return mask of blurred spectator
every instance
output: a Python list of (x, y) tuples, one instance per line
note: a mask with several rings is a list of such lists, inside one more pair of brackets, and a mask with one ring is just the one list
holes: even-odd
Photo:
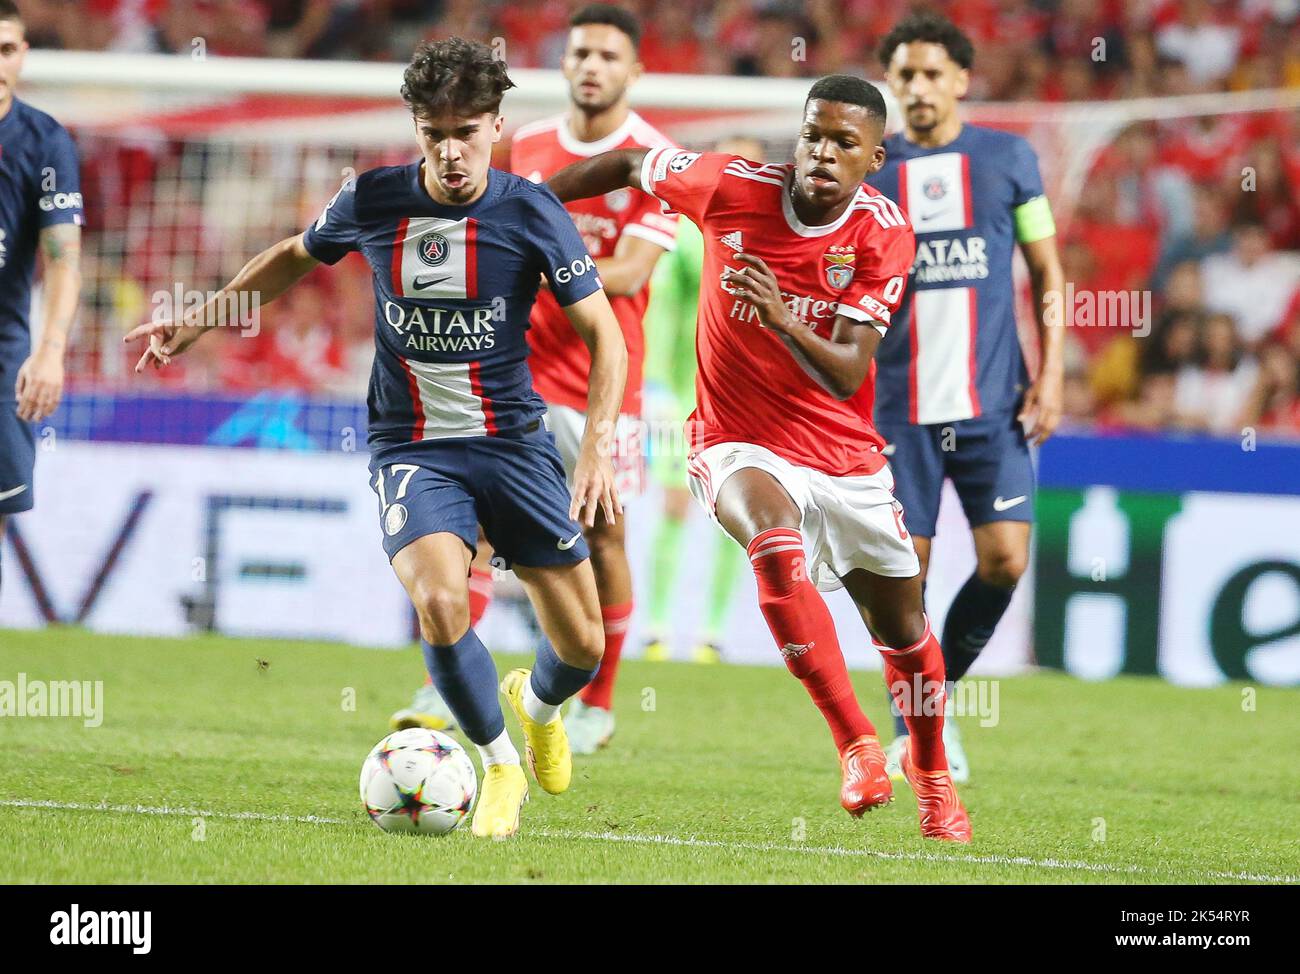
[(1205, 321), (1201, 331), (1197, 361), (1183, 366), (1176, 372), (1175, 405), (1183, 425), (1221, 434), (1239, 430), (1239, 419), (1255, 383), (1258, 370), (1255, 360), (1244, 352), (1233, 319), (1225, 314), (1213, 314)]
[(1261, 348), (1258, 375), (1241, 416), (1241, 425), (1266, 433), (1300, 436), (1300, 360), (1285, 346), (1279, 343), (1270, 343)]
[(1226, 313), (1235, 318), (1243, 341), (1253, 346), (1275, 329), (1281, 322), (1295, 288), (1300, 279), (1300, 267), (1295, 256), (1270, 252), (1267, 230), (1260, 224), (1247, 222), (1235, 226), (1232, 235), (1233, 243), (1230, 252), (1211, 255), (1202, 261), (1202, 276), (1206, 307), (1213, 311)]
[(1241, 29), (1237, 24), (1217, 22), (1209, 0), (1180, 0), (1178, 19), (1159, 29), (1156, 35), (1157, 46), (1162, 54), (1178, 60), (1185, 65), (1193, 82), (1201, 85), (1222, 80), (1227, 77), (1235, 65), (1241, 42)]
[[(1156, 292), (1164, 292), (1175, 267), (1186, 264), (1193, 266), (1208, 256), (1227, 252), (1231, 246), (1227, 208), (1218, 190), (1202, 185), (1195, 190), (1191, 225), (1188, 231), (1167, 241), (1162, 248), (1161, 255), (1151, 283)], [(1199, 303), (1199, 286), (1196, 299)]]
[(1267, 229), (1271, 247), (1282, 250), (1300, 249), (1300, 167), (1288, 166), (1289, 160), (1275, 137), (1259, 139), (1242, 158), (1247, 167), (1245, 176), (1230, 177), (1229, 187), (1236, 190), (1236, 220), (1260, 223)]

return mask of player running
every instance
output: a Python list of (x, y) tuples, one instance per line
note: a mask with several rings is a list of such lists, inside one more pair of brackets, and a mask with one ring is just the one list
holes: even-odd
[[(572, 162), (612, 148), (668, 146), (670, 141), (629, 108), (629, 90), (642, 73), (637, 54), (641, 31), (637, 17), (619, 7), (597, 4), (581, 8), (572, 18), (561, 70), (569, 85), (570, 108), (563, 114), (520, 127), (512, 138), (511, 171), (537, 183)], [(664, 215), (658, 201), (639, 190), (620, 188), (603, 197), (569, 204), (567, 208), (593, 258), (627, 343), (629, 364), (622, 411), (611, 435), (617, 491), (622, 499), (639, 495), (644, 490), (644, 464), (638, 437), (645, 342), (642, 325), (651, 274), (660, 255), (673, 249), (678, 220)], [(598, 512), (595, 524), (584, 530), (599, 593), (604, 631), (604, 654), (598, 674), (573, 702), (564, 720), (573, 752), (589, 755), (608, 743), (614, 732), (613, 691), (622, 647), (633, 610), (633, 585), (625, 546), (624, 519), (609, 523)], [(542, 289), (532, 309), (528, 339), (534, 387), (544, 400), (569, 485), (572, 489), (587, 415), (590, 357), (552, 291)], [(425, 689), (401, 716), (404, 722), (434, 726), (441, 712), (434, 695)], [(475, 607), (479, 615), (486, 609), (491, 590), (490, 551), (481, 551), (472, 582), (478, 589)]]
[[(514, 669), (500, 685), (524, 730), (531, 770), (543, 789), (557, 795), (571, 783), (571, 754), (559, 714), (561, 705), (591, 681), (604, 644), (596, 586), (578, 518), (594, 524), (598, 508), (609, 522), (621, 512), (610, 461), (597, 446), (600, 427), (616, 418), (628, 365), (623, 340), (591, 259), (568, 215), (548, 189), (489, 166), (492, 147), (503, 135), (499, 103), (512, 82), (486, 45), (453, 38), (422, 46), (406, 70), (402, 89), (423, 158), (417, 163), (369, 170), (344, 185), (311, 227), (255, 256), (224, 290), (258, 292), (262, 302), (273, 300), (321, 263), (334, 264), (351, 251), (361, 251), (374, 272), (376, 349), (368, 398), (371, 485), (378, 495), (384, 549), (417, 611), (428, 671), (463, 732), (478, 748), (486, 772), (471, 828), (476, 836), (506, 837), (515, 834), (528, 786), (501, 717), (495, 663), (468, 623), (468, 572), (481, 525), (499, 556), (512, 563), (552, 644), (539, 647), (534, 670)], [(571, 502), (552, 433), (545, 426), (545, 405), (532, 388), (525, 337), (528, 316), (542, 275), (591, 355), (589, 422), (583, 433)], [(126, 339), (150, 338), (138, 367), (165, 365), (202, 335), (204, 324), (222, 324), (226, 304), (220, 294), (193, 319), (139, 326)]]
[[(62, 394), (66, 343), (77, 306), (80, 283), (80, 229), (83, 222), (77, 153), (71, 137), (57, 121), (14, 96), (28, 46), (20, 13), (12, 0), (0, 0), (0, 545), (4, 540), (7, 516), (32, 509), (35, 446), (33, 424), (55, 412)], [(40, 342), (32, 352), (29, 316), (33, 276), (39, 247), (43, 274)]]
[[(646, 410), (656, 430), (671, 423), (679, 430), (695, 407), (696, 358), (695, 339), (705, 241), (696, 224), (682, 218), (677, 232), (677, 247), (656, 266), (646, 313)], [(655, 435), (648, 470), (664, 492), (663, 514), (652, 542), (648, 622), (644, 658), (658, 662), (673, 658), (668, 636), (673, 626), (674, 590), (686, 565), (682, 545), (690, 504), (685, 451), (675, 442)], [(707, 586), (704, 625), (689, 657), (693, 662), (707, 664), (721, 662), (724, 626), (744, 563), (726, 536), (718, 532)], [(763, 145), (752, 138), (729, 138), (718, 143), (717, 151), (757, 159), (763, 156)]]
[(891, 491), (893, 480), (871, 421), (874, 352), (902, 295), (915, 250), (912, 230), (896, 206), (861, 181), (882, 166), (885, 107), (881, 93), (862, 79), (830, 75), (811, 86), (792, 165), (761, 165), (737, 156), (672, 149), (615, 151), (572, 165), (549, 180), (561, 200), (596, 195), (624, 186), (640, 186), (698, 224), (706, 237), (698, 332), (697, 407), (689, 423), (691, 490), (713, 519), (746, 549), (757, 581), (760, 607), (789, 670), (800, 679), (827, 721), (842, 764), (841, 804), (854, 816), (889, 802), (893, 794), (877, 734), (856, 701), (829, 611), (817, 589), (847, 588), (883, 656), (887, 682), (905, 696), (914, 676), (927, 698), (900, 701), (911, 734), (902, 763), (917, 798), (924, 837), (969, 842), (970, 823), (948, 773), (942, 742), (943, 659), (923, 611), (918, 559)]
[[(886, 165), (867, 180), (908, 214), (918, 238), (913, 281), (879, 350), (875, 423), (893, 449), (892, 464), (900, 473), (897, 495), (906, 511), (925, 580), (944, 478), (952, 480), (973, 533), (978, 566), (954, 599), (945, 621), (942, 642), (949, 688), (966, 673), (992, 635), (1027, 564), (1035, 485), (1029, 443), (1042, 444), (1058, 426), (1063, 400), (1063, 329), (1047, 327), (1045, 296), (1063, 287), (1052, 216), (1033, 149), (1021, 137), (964, 123), (957, 102), (966, 93), (973, 52), (971, 42), (948, 20), (928, 12), (904, 19), (885, 38), (879, 51), (888, 82), (903, 110), (905, 128), (885, 141)], [(1030, 383), (1015, 324), (1012, 264), (1016, 243), (1024, 255), (1032, 281), (1041, 351), (1039, 377)], [(970, 769), (953, 719), (945, 724), (946, 748), (954, 781), (967, 781)], [(896, 736), (888, 751), (892, 776), (901, 777), (898, 759), (906, 745), (907, 726), (896, 713)]]

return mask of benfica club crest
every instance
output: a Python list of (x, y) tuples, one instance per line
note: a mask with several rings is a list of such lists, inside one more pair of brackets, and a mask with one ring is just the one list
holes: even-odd
[(851, 245), (844, 246), (833, 246), (826, 251), (823, 256), (826, 263), (825, 271), (826, 279), (830, 287), (837, 290), (842, 290), (847, 287), (852, 280), (854, 275), (855, 248)]

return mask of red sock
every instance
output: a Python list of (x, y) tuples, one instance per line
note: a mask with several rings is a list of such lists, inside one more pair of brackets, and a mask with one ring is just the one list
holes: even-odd
[[(469, 580), (469, 620), (470, 628), (476, 627), (481, 620), (491, 600), (494, 586), (493, 574), (491, 569), (484, 569), (471, 565)], [(432, 679), (426, 672), (425, 682), (426, 686), (432, 683)]]
[(927, 617), (923, 637), (911, 646), (895, 649), (876, 645), (884, 660), (884, 678), (898, 708), (902, 712), (909, 734), (909, 748), (914, 766), (920, 770), (931, 771), (948, 770), (942, 742), (945, 695), (945, 668), (940, 644), (932, 632)]
[(580, 699), (587, 705), (612, 711), (612, 696), (623, 644), (633, 609), (633, 602), (611, 606), (601, 606), (605, 638), (604, 654), (599, 668), (594, 678), (580, 694)]
[(472, 566), (470, 571), (469, 584), (469, 620), (471, 629), (476, 627), (484, 615), (492, 597), (494, 585), (492, 570)]
[(801, 681), (828, 724), (838, 750), (859, 736), (875, 734), (875, 729), (863, 713), (855, 697), (830, 613), (819, 592), (809, 579), (801, 532), (795, 529), (777, 528), (762, 532), (752, 539), (747, 549), (758, 585), (760, 608), (790, 672)]

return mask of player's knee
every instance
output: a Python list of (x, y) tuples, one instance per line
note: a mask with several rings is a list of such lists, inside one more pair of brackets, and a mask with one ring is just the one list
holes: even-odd
[(894, 649), (900, 649), (914, 645), (925, 636), (926, 620), (923, 610), (918, 609), (914, 611), (901, 611), (873, 620), (872, 630), (876, 638), (882, 645)]
[(465, 592), (453, 587), (430, 583), (420, 586), (414, 594), (413, 601), (418, 617), (423, 638), (433, 645), (450, 645), (458, 640), (469, 627), (468, 599)]
[(980, 579), (987, 584), (1002, 588), (1014, 588), (1027, 568), (1028, 557), (1027, 552), (1013, 548), (1000, 548), (980, 559), (977, 571)]
[(624, 551), (624, 537), (621, 521), (611, 526), (598, 518), (596, 525), (584, 532), (594, 567), (610, 560), (626, 557)]
[(572, 640), (565, 646), (566, 652), (565, 662), (580, 669), (594, 669), (601, 661), (604, 655), (605, 635), (602, 620), (598, 617), (585, 620), (584, 624), (577, 629)]

